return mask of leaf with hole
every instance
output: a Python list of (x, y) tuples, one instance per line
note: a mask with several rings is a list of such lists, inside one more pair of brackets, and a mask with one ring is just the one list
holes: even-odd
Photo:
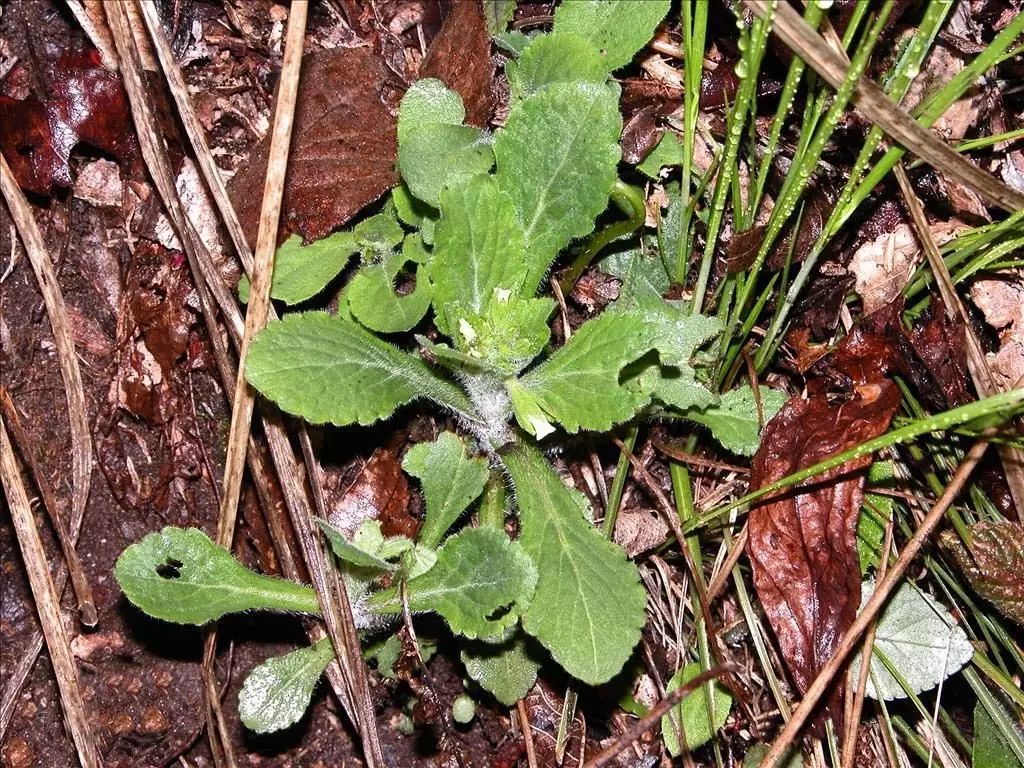
[(115, 565), (114, 575), (127, 598), (150, 616), (175, 623), (201, 625), (231, 613), (258, 610), (319, 613), (319, 605), (312, 589), (304, 585), (255, 573), (246, 568), (199, 529), (167, 527), (158, 533), (150, 534), (124, 551)]
[(239, 694), (239, 716), (247, 728), (259, 734), (266, 734), (287, 728), (298, 722), (309, 707), (316, 684), (334, 657), (334, 650), (329, 638), (324, 638), (312, 646), (296, 650), (285, 655), (269, 659), (253, 669), (247, 677)]
[(399, 296), (395, 289), (395, 282), (400, 272), (416, 255), (412, 248), (389, 253), (378, 263), (368, 264), (362, 268), (349, 284), (345, 294), (349, 309), (359, 322), (371, 330), (381, 333), (394, 333), (408, 331), (420, 322), (429, 310), (431, 299), (431, 287), (422, 266), (417, 267), (415, 275), (415, 288), (410, 292)]
[[(414, 612), (432, 611), (441, 615), (448, 623), (452, 631), (472, 639), (502, 634), (517, 617), (514, 608), (527, 604), (533, 593), (537, 578), (535, 567), (519, 544), (510, 540), (504, 532), (489, 528), (470, 528), (449, 537), (437, 552), (437, 562), (427, 572), (407, 581), (406, 592), (409, 609)], [(370, 599), (371, 608), (380, 613), (399, 613), (402, 609), (401, 595), (396, 587), (373, 594)]]

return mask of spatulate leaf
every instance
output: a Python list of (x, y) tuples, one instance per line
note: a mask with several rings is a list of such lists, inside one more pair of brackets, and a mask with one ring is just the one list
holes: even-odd
[(115, 565), (114, 576), (130, 601), (150, 616), (175, 623), (201, 625), (228, 614), (252, 610), (288, 611), (311, 613), (319, 613), (317, 599), (311, 587), (255, 573), (247, 569), (199, 529), (168, 527), (157, 533), (150, 534), (124, 551)]
[(522, 547), (538, 567), (537, 589), (523, 619), (523, 629), (538, 639), (570, 674), (589, 684), (602, 684), (619, 672), (638, 642), (645, 617), (646, 594), (639, 582), (638, 571), (621, 548), (604, 538), (583, 516), (583, 502), (579, 493), (568, 489), (537, 450), (521, 444), (502, 457), (513, 481), (520, 515)]
[(324, 638), (316, 644), (266, 661), (254, 668), (247, 677), (239, 694), (239, 716), (246, 727), (257, 733), (264, 734), (288, 728), (298, 722), (309, 707), (316, 684), (334, 657), (334, 650), (329, 638)]

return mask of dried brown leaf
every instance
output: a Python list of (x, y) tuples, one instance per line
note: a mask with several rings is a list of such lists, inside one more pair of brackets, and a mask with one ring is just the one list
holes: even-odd
[(385, 536), (402, 535), (413, 538), (418, 531), (418, 523), (408, 511), (410, 498), (408, 481), (402, 470), (400, 461), (391, 450), (381, 449), (376, 451), (364, 465), (360, 473), (344, 493), (336, 507), (330, 512), (330, 520), (333, 525), (348, 534), (353, 533), (366, 520), (375, 519), (380, 521)]
[(476, 0), (464, 0), (454, 4), (437, 36), (433, 41), (420, 69), (420, 76), (424, 78), (430, 77), (439, 79), (462, 96), (466, 110), (466, 123), (485, 128), (494, 106), (494, 98), (491, 90), (494, 65), (491, 56), (491, 45), (481, 4)]
[[(860, 600), (860, 573), (856, 548), (856, 528), (863, 492), (864, 474), (871, 457), (860, 458), (755, 506), (750, 513), (748, 550), (757, 592), (778, 639), (783, 657), (798, 688), (804, 692), (832, 655), (841, 636), (853, 622)], [(882, 377), (886, 365), (868, 362), (873, 357), (890, 356), (887, 339), (868, 332), (855, 333), (827, 360), (833, 374), (852, 383), (852, 396), (838, 403), (826, 387), (829, 376), (812, 383), (810, 399), (793, 396), (767, 426), (752, 468), (751, 489), (759, 488), (883, 433), (899, 403), (899, 390), (892, 381)], [(835, 718), (841, 714), (834, 697), (827, 707)]]
[(1024, 526), (1010, 521), (982, 522), (971, 527), (972, 540), (966, 549), (958, 536), (952, 530), (941, 538), (950, 548), (958, 565), (968, 578), (977, 593), (994, 604), (1001, 612), (1020, 625), (1024, 626)]
[[(385, 193), (398, 180), (394, 167), (397, 149), (396, 119), (380, 98), (388, 75), (378, 55), (368, 48), (341, 48), (307, 55), (304, 59), (283, 201), (282, 235), (298, 231), (308, 241), (321, 238), (353, 217), (359, 210)], [(258, 145), (234, 178), (228, 190), (250, 242), (255, 243), (270, 143), (269, 135)]]

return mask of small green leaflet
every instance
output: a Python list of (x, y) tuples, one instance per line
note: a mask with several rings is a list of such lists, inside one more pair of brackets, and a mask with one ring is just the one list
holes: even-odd
[[(414, 612), (435, 611), (447, 620), (453, 632), (473, 639), (502, 633), (516, 617), (512, 610), (497, 619), (491, 618), (495, 614), (530, 600), (537, 578), (536, 570), (517, 542), (512, 542), (504, 532), (489, 528), (470, 528), (451, 536), (438, 551), (436, 564), (425, 573), (408, 581), (406, 588), (409, 609)], [(396, 613), (402, 610), (401, 597), (396, 587), (371, 595), (370, 607), (380, 613)]]
[(561, 4), (555, 11), (554, 31), (575, 33), (588, 40), (594, 48), (602, 53), (606, 70), (610, 72), (629, 63), (633, 57), (651, 38), (657, 26), (669, 11), (670, 0), (574, 0)]
[[(883, 612), (876, 628), (875, 653), (871, 661), (866, 692), (872, 698), (889, 700), (906, 698), (908, 694), (878, 656), (883, 656), (907, 683), (913, 693), (921, 693), (933, 688), (967, 664), (975, 651), (966, 635), (946, 609), (930, 596), (922, 592), (909, 582), (904, 582), (898, 589)], [(862, 607), (874, 591), (874, 582), (868, 581), (862, 585)], [(859, 652), (851, 664), (855, 678), (861, 662)]]
[(441, 190), (447, 185), (455, 185), (477, 174), (488, 172), (495, 161), (488, 135), (478, 128), (462, 125), (465, 115), (461, 96), (447, 89), (439, 80), (426, 79), (418, 81), (408, 90), (401, 103), (398, 124), (398, 168), (409, 191), (417, 198), (437, 208)]
[[(722, 395), (718, 403), (702, 410), (688, 411), (685, 417), (707, 426), (715, 437), (726, 449), (743, 456), (753, 456), (760, 443), (760, 426), (757, 406), (752, 388), (747, 384)], [(759, 387), (759, 394), (765, 423), (775, 416), (787, 398), (784, 392), (766, 387)]]
[(319, 605), (313, 590), (307, 586), (255, 573), (247, 569), (199, 529), (167, 527), (158, 533), (153, 533), (127, 548), (118, 559), (113, 573), (128, 600), (152, 617), (181, 624), (201, 625), (228, 614), (257, 609), (309, 613), (319, 613)]
[(512, 199), (498, 188), (492, 176), (480, 175), (461, 185), (450, 187), (443, 191), (440, 198), (442, 217), (436, 226), (434, 254), (430, 264), (430, 278), (434, 288), (434, 301), (439, 329), (453, 338), (458, 328), (458, 314), (476, 314), (482, 312), (499, 289), (516, 293), (521, 285), (525, 255), (522, 230), (518, 222)]
[(315, 519), (328, 542), (334, 554), (340, 559), (353, 565), (378, 571), (394, 571), (398, 569), (397, 565), (388, 562), (370, 553), (348, 541), (342, 532), (335, 528), (328, 522), (322, 519)]
[(601, 270), (620, 279), (621, 283), (617, 305), (631, 307), (647, 301), (661, 301), (663, 296), (671, 286), (671, 281), (663, 262), (657, 253), (644, 251), (640, 247), (610, 254), (601, 263)]
[[(769, 751), (769, 746), (762, 743), (755, 743), (749, 747), (744, 758), (742, 768), (759, 768)], [(779, 764), (784, 768), (803, 768), (804, 764), (803, 757), (801, 750), (797, 747), (791, 747), (780, 760)]]
[(540, 663), (531, 655), (528, 638), (519, 633), (501, 644), (477, 642), (466, 646), (461, 655), (468, 675), (504, 705), (511, 706), (526, 695), (535, 683)]
[[(608, 311), (582, 325), (565, 345), (558, 350), (545, 362), (525, 375), (519, 382), (519, 387), (509, 389), (514, 401), (525, 402), (519, 389), (525, 390), (547, 416), (572, 433), (582, 429), (603, 431), (629, 419), (649, 402), (650, 395), (620, 386), (620, 374), (625, 366), (651, 349), (654, 339), (651, 327), (636, 315)], [(536, 423), (519, 418), (520, 426), (536, 435)]]
[[(716, 732), (725, 724), (732, 704), (732, 696), (716, 681), (712, 681), (712, 709), (715, 720), (709, 724), (708, 697), (708, 685), (702, 685), (688, 695), (661, 720), (662, 735), (666, 748), (674, 758), (683, 753), (683, 742), (691, 751), (711, 740)], [(687, 665), (673, 675), (666, 688), (666, 694), (673, 692), (697, 676), (702, 671), (698, 662)], [(679, 738), (680, 730), (685, 740)]]
[(246, 727), (257, 733), (263, 734), (281, 730), (297, 723), (309, 707), (316, 684), (334, 657), (334, 650), (329, 638), (324, 638), (313, 646), (300, 649), (279, 657), (269, 659), (253, 669), (247, 677), (239, 694), (239, 715)]
[(553, 300), (547, 297), (535, 298), (521, 298), (497, 288), (495, 296), (481, 314), (469, 314), (460, 318), (454, 335), (459, 348), (486, 367), (507, 376), (518, 373), (544, 349), (550, 337), (549, 317), (555, 306)]
[(652, 179), (660, 178), (662, 170), (667, 167), (677, 167), (682, 165), (684, 160), (684, 152), (681, 135), (671, 131), (665, 131), (658, 143), (648, 156), (637, 165), (637, 170)]
[(448, 530), (465, 510), (482, 492), (489, 475), (487, 460), (467, 457), (464, 442), (452, 432), (444, 432), (433, 442), (416, 444), (406, 455), (402, 464), (404, 471), (420, 480), (426, 503), (426, 515), (419, 534), (419, 544), (428, 547), (436, 547)]
[[(321, 291), (343, 270), (350, 258), (359, 248), (355, 236), (349, 232), (339, 232), (303, 247), (301, 237), (292, 234), (276, 251), (271, 288), (271, 297), (290, 305), (297, 304), (310, 299)], [(248, 277), (243, 277), (239, 283), (238, 289), (240, 300), (245, 304), (248, 300), (250, 285)]]
[(866, 493), (857, 526), (857, 544), (859, 564), (862, 575), (866, 575), (871, 568), (879, 565), (885, 530), (888, 520), (891, 519), (896, 505), (892, 498), (874, 493)]
[(621, 670), (639, 640), (645, 617), (646, 592), (639, 582), (638, 571), (621, 548), (604, 538), (584, 517), (581, 494), (568, 489), (540, 453), (530, 446), (518, 445), (502, 457), (515, 489), (521, 524), (520, 544), (537, 566), (539, 576), (535, 593), (522, 621), (524, 630), (538, 639), (570, 674), (592, 686), (608, 681)]
[(341, 426), (356, 423), (369, 424), (389, 416), (400, 406), (418, 397), (425, 397), (458, 412), (467, 413), (471, 407), (467, 398), (457, 387), (439, 376), (421, 360), (379, 339), (353, 322), (320, 312), (291, 314), (267, 326), (253, 342), (247, 358), (246, 378), (259, 392), (272, 400), (285, 411), (301, 417), (314, 424), (329, 422)]
[(397, 295), (394, 283), (403, 266), (410, 261), (410, 254), (404, 250), (388, 254), (381, 262), (364, 266), (348, 286), (346, 293), (349, 309), (358, 321), (371, 330), (381, 333), (394, 333), (408, 331), (421, 321), (429, 309), (431, 298), (431, 287), (422, 266), (417, 268), (415, 289), (407, 295)]
[(496, 183), (513, 199), (524, 234), (528, 259), (523, 295), (533, 296), (556, 254), (573, 239), (593, 231), (595, 218), (606, 208), (610, 191), (615, 181), (620, 152), (618, 141), (622, 126), (616, 89), (607, 84), (566, 83), (553, 85), (511, 108), (505, 127), (495, 137), (494, 150), (497, 161)]
[(568, 32), (557, 32), (535, 37), (523, 51), (518, 61), (506, 62), (506, 71), (512, 95), (517, 99), (526, 98), (555, 83), (587, 82), (604, 83), (609, 76), (605, 61), (591, 43), (578, 35)]

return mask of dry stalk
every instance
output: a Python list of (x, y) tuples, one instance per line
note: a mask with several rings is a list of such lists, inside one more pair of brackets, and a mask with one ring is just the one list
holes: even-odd
[(79, 682), (78, 671), (74, 661), (60, 609), (60, 598), (50, 573), (47, 557), (35, 523), (18, 464), (3, 419), (0, 419), (0, 474), (14, 528), (55, 675), (65, 718), (83, 768), (101, 768), (103, 764), (86, 713)]
[[(56, 493), (42, 467), (31, 449), (31, 441), (12, 400), (6, 389), (0, 384), (0, 411), (13, 433), (14, 441), (20, 448), (22, 455), (30, 469), (41, 499), (56, 533), (77, 600), (81, 621), (85, 626), (94, 627), (98, 621), (92, 589), (75, 549), (78, 531), (72, 531), (60, 508)], [(60, 583), (58, 593), (63, 592), (64, 583)]]
[(0, 187), (36, 276), (53, 332), (58, 362), (65, 388), (70, 427), (72, 454), (72, 510), (69, 527), (75, 531), (81, 527), (88, 499), (93, 465), (93, 450), (90, 435), (84, 389), (65, 304), (52, 264), (33, 214), (5, 159), (0, 156)]

